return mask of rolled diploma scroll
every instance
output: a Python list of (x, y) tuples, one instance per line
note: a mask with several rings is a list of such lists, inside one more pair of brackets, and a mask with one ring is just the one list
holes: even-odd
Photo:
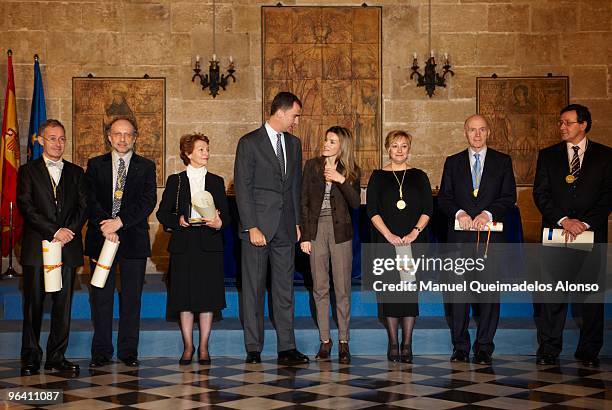
[(99, 257), (96, 263), (96, 267), (92, 276), (91, 285), (100, 288), (104, 287), (107, 279), (119, 246), (119, 242), (115, 243), (106, 239), (104, 243)]
[(46, 240), (42, 240), (42, 247), (45, 293), (46, 292), (56, 292), (62, 290), (62, 273), (61, 275), (62, 267), (62, 246), (61, 242), (50, 242)]
[(192, 195), (192, 206), (203, 218), (208, 219), (214, 219), (216, 216), (216, 210), (213, 198), (209, 191), (200, 191)]
[[(396, 246), (396, 254), (399, 258), (400, 266), (401, 269), (399, 270), (400, 280), (404, 282), (412, 282), (416, 281), (415, 271), (414, 266), (413, 258), (410, 244), (406, 245)], [(408, 263), (405, 266), (405, 261)]]
[[(503, 223), (501, 222), (497, 222), (493, 221), (491, 222), (487, 222), (484, 227), (482, 231), (486, 231), (490, 229), (493, 232), (502, 232), (503, 230)], [(462, 231), (465, 230), (461, 228), (457, 219), (455, 219), (455, 221), (454, 230), (458, 231)], [(470, 231), (476, 231), (476, 229), (471, 227)]]
[(543, 228), (542, 243), (544, 246), (561, 247), (565, 247), (588, 251), (592, 250), (594, 241), (594, 231), (585, 231), (577, 236), (572, 242), (566, 242), (565, 238), (563, 235), (563, 229), (555, 228)]

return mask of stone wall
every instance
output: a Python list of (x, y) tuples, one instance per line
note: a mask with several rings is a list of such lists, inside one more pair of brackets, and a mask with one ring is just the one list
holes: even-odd
[[(0, 83), (3, 99), (6, 80), (6, 49), (13, 48), (20, 128), (23, 144), (28, 130), (32, 88), (32, 56), (40, 54), (47, 102), (47, 115), (65, 122), (70, 136), (72, 115), (71, 78), (92, 73), (97, 76), (163, 76), (167, 78), (167, 173), (182, 169), (178, 153), (178, 139), (184, 132), (203, 131), (211, 138), (210, 170), (231, 181), (236, 142), (241, 135), (259, 125), (262, 117), (261, 88), (261, 6), (278, 3), (249, 0), (218, 0), (217, 5), (217, 53), (225, 64), (230, 53), (236, 61), (238, 81), (214, 99), (191, 82), (192, 66), (196, 54), (209, 57), (212, 52), (212, 1), (181, 0), (31, 1), (0, 1)], [(426, 0), (367, 2), (383, 6), (383, 131), (402, 127), (414, 134), (411, 165), (427, 170), (433, 187), (439, 185), (444, 157), (466, 147), (461, 128), (464, 118), (476, 110), (475, 77), (496, 73), (500, 76), (537, 76), (549, 73), (570, 76), (571, 100), (591, 107), (594, 123), (590, 138), (612, 145), (612, 5), (609, 1), (503, 0), (433, 0), (432, 47), (440, 52), (448, 52), (456, 74), (445, 89), (437, 89), (435, 97), (430, 99), (408, 79), (413, 52), (418, 52), (421, 60), (427, 51), (428, 6)], [(519, 198), (525, 225), (532, 239), (537, 236), (538, 215), (533, 206), (529, 189), (520, 189)], [(362, 1), (321, 1), (295, 0), (282, 2), (287, 5), (360, 5)], [(152, 217), (152, 234), (161, 237), (156, 222)], [(68, 143), (67, 157), (71, 157), (71, 147)], [(156, 248), (161, 253), (163, 239)]]

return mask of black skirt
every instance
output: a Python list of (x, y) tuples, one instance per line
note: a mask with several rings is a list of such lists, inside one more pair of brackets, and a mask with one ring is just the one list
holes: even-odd
[(211, 252), (202, 250), (199, 230), (204, 228), (193, 227), (185, 231), (189, 238), (187, 248), (184, 253), (176, 254), (171, 253), (169, 266), (168, 281), (167, 316), (168, 320), (177, 320), (180, 312), (185, 311), (196, 313), (209, 312), (217, 312), (226, 307), (224, 281), (223, 252)]

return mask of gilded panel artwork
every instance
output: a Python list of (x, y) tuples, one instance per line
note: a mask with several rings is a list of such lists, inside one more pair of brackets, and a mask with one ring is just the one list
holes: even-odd
[(366, 185), (372, 171), (380, 167), (381, 159), (381, 100), (382, 96), (381, 61), (381, 7), (269, 7), (262, 7), (263, 81), (263, 113), (264, 119), (268, 116), (272, 98), (280, 91), (291, 91), (299, 97), (304, 105), (298, 128), (292, 132), (302, 140), (304, 161), (317, 155), (326, 129), (333, 125), (341, 125), (350, 129), (355, 136), (357, 161), (362, 170), (362, 186)]
[(491, 134), (486, 145), (511, 155), (517, 186), (532, 186), (534, 180), (538, 151), (560, 141), (559, 129), (556, 124), (560, 110), (568, 104), (569, 94), (569, 77), (510, 77), (488, 78), (477, 77), (477, 112), (486, 117), (491, 127)]
[(156, 179), (158, 188), (164, 186), (165, 174), (165, 78), (148, 78), (144, 79), (128, 78), (73, 78), (73, 162), (85, 168), (89, 158), (108, 152), (109, 146), (105, 133), (106, 128), (115, 116), (127, 116), (135, 120), (139, 131), (135, 149), (138, 154), (150, 159), (156, 163)]

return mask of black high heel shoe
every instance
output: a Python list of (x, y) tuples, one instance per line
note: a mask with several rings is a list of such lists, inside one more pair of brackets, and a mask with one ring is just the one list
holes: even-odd
[(184, 355), (184, 352), (179, 361), (179, 365), (188, 365), (192, 362), (194, 354), (195, 354), (195, 348), (193, 348), (192, 352), (189, 358), (187, 359), (183, 359)]
[(389, 361), (394, 362), (399, 362), (400, 360), (399, 345), (397, 344), (389, 344), (388, 346), (387, 357)]
[[(207, 357), (205, 358), (201, 358), (199, 352), (198, 355), (198, 363), (201, 365), (210, 365), (211, 363), (210, 355), (209, 354), (207, 350)], [(198, 352), (200, 351), (199, 347), (198, 349)]]
[(406, 345), (402, 344), (401, 346), (400, 357), (400, 361), (403, 363), (408, 363), (408, 364), (412, 363), (413, 359), (411, 344)]

